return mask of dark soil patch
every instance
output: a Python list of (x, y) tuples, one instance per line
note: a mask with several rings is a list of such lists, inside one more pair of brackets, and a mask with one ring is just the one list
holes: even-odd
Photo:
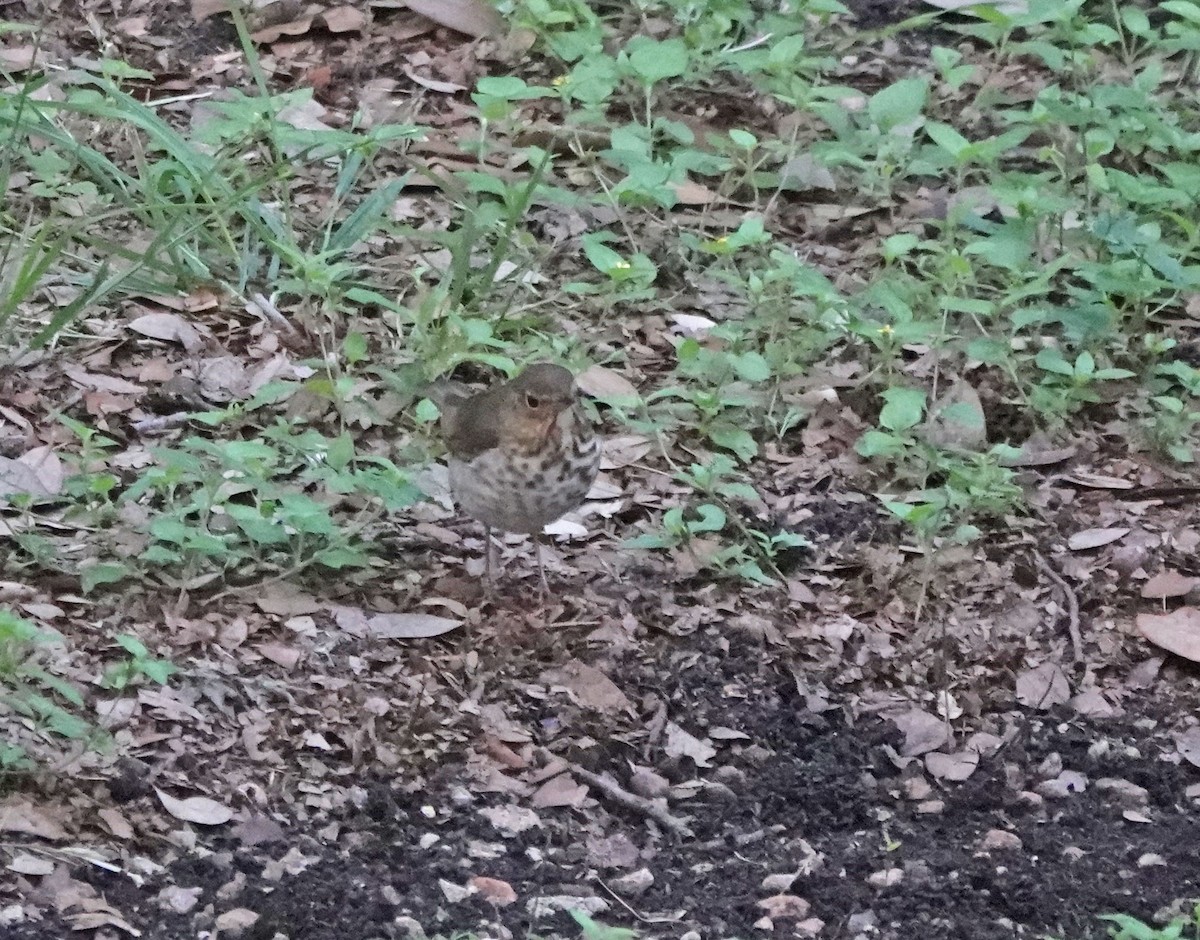
[[(202, 829), (197, 845), (139, 887), (125, 875), (82, 866), (74, 873), (155, 940), (191, 940), (221, 912), (244, 907), (262, 916), (244, 937), (310, 940), (406, 936), (405, 916), (432, 932), (471, 930), (493, 936), (502, 925), (515, 935), (576, 936), (579, 930), (567, 913), (537, 914), (531, 902), (554, 895), (597, 898), (608, 905), (599, 920), (639, 928), (651, 936), (678, 936), (691, 929), (715, 937), (759, 935), (766, 877), (801, 872), (791, 887), (827, 925), (822, 936), (851, 937), (873, 922), (880, 937), (984, 940), (1052, 934), (1075, 938), (1103, 936), (1095, 915), (1118, 910), (1149, 920), (1161, 909), (1200, 894), (1200, 824), (1183, 791), (1200, 777), (1196, 768), (1153, 758), (1170, 750), (1154, 736), (1155, 716), (1129, 714), (1101, 722), (1070, 715), (1006, 714), (1007, 743), (966, 781), (916, 792), (922, 765), (894, 757), (903, 744), (894, 726), (873, 715), (852, 719), (852, 700), (841, 698), (814, 714), (762, 650), (706, 630), (689, 638), (688, 648), (662, 642), (621, 668), (623, 690), (655, 695), (696, 729), (731, 729), (710, 767), (695, 768), (689, 759), (659, 759), (653, 769), (680, 787), (699, 780), (691, 799), (671, 798), (672, 813), (689, 815), (695, 836), (680, 841), (604, 797), (585, 810), (539, 809), (540, 824), (515, 835), (499, 832), (478, 811), (513, 802), (461, 766), (442, 766), (431, 780), (377, 779), (363, 783), (351, 802), (299, 820), (297, 812), (273, 813), (283, 838), (268, 845)], [(647, 751), (609, 720), (593, 717), (570, 724), (570, 740), (593, 739), (594, 746), (569, 755), (580, 763), (625, 779), (627, 766), (647, 762)], [(1084, 792), (1039, 802), (1028, 793), (1058, 766), (1083, 773), (1090, 784)], [(475, 875), (504, 880), (514, 888), (519, 901), (505, 908), (453, 893)], [(551, 744), (569, 717), (535, 698), (513, 705)], [(188, 914), (165, 913), (154, 898), (167, 885), (200, 889), (200, 900)], [(606, 887), (643, 865), (654, 874), (653, 884), (621, 906)], [(1093, 785), (1100, 778), (1122, 778), (1147, 789), (1146, 802), (1127, 812), (1113, 794)], [(10, 940), (66, 936), (68, 927), (47, 911), (45, 921), (9, 927)], [(990, 829), (1013, 833), (1020, 845), (988, 850), (983, 841)], [(778, 918), (774, 936), (792, 936), (790, 921)]]

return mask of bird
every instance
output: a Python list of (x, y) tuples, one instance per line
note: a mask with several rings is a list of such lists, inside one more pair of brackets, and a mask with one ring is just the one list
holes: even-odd
[(528, 366), (515, 378), (478, 393), (455, 381), (437, 380), (426, 393), (440, 409), (442, 435), (447, 447), (450, 489), (458, 508), (485, 526), (486, 581), (492, 587), (492, 529), (534, 535), (539, 578), (543, 597), (549, 592), (542, 561), (539, 536), (544, 526), (582, 504), (598, 473), (602, 444), (580, 406), (579, 393), (572, 372), (556, 363), (540, 362)]

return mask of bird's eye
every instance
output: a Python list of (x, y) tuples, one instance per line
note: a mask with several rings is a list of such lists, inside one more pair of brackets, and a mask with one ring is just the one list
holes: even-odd
[(532, 409), (538, 409), (542, 401), (537, 396), (527, 393), (525, 397), (525, 402), (528, 407)]

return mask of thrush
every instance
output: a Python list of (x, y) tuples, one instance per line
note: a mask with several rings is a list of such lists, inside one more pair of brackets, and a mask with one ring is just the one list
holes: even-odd
[(544, 526), (582, 504), (597, 475), (601, 450), (599, 441), (579, 405), (578, 392), (571, 372), (550, 362), (530, 365), (514, 379), (477, 393), (455, 382), (435, 383), (428, 393), (442, 412), (442, 431), (449, 453), (450, 488), (459, 508), (485, 526), (487, 581), (491, 583), (491, 529), (534, 535), (541, 591), (548, 591), (538, 538)]

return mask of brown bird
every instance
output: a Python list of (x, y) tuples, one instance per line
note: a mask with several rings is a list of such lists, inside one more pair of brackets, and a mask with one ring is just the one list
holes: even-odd
[(597, 475), (601, 449), (592, 427), (580, 408), (578, 392), (572, 374), (563, 367), (545, 362), (528, 366), (516, 379), (477, 393), (455, 382), (438, 382), (427, 392), (441, 410), (443, 435), (449, 451), (450, 488), (460, 509), (485, 525), (487, 581), (492, 583), (491, 528), (535, 536), (538, 570), (542, 591), (548, 592), (541, 556), (540, 534), (544, 526), (582, 504)]

